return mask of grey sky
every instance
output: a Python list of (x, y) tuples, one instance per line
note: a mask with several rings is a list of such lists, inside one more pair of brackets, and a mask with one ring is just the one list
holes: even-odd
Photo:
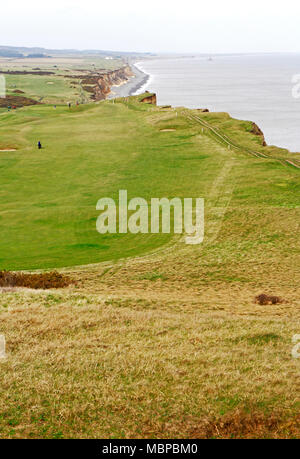
[(300, 29), (299, 25), (300, 9), (300, 0), (286, 0), (282, 2), (275, 0), (179, 0), (151, 0), (147, 2), (142, 0), (44, 0), (16, 0), (1, 2), (1, 18), (0, 45), (31, 46), (41, 46), (51, 48), (105, 49), (111, 50), (134, 51), (211, 53), (220, 52), (300, 52)]

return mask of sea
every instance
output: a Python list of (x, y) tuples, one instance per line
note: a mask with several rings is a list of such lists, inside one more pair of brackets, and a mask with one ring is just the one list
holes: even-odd
[(138, 90), (138, 94), (145, 90), (157, 92), (158, 105), (184, 106), (190, 108), (206, 108), (211, 111), (228, 112), (232, 117), (256, 122), (264, 133), (268, 144), (286, 148), (293, 152), (300, 152), (300, 54), (250, 54), (242, 55), (188, 56), (149, 59), (135, 63), (138, 69), (149, 75), (147, 83)]

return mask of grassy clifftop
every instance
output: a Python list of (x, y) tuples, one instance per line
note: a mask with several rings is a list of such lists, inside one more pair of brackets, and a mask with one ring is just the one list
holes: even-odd
[[(161, 108), (140, 103), (137, 97), (71, 108), (36, 106), (0, 115), (0, 150), (16, 149), (0, 153), (1, 194), (0, 211), (0, 268), (27, 269), (69, 266), (64, 271), (78, 283), (65, 289), (52, 290), (6, 289), (0, 293), (1, 332), (7, 339), (7, 359), (1, 363), (0, 435), (4, 437), (91, 438), (230, 438), (299, 437), (299, 360), (291, 357), (293, 335), (300, 333), (299, 273), (299, 157), (277, 147), (262, 147), (262, 137), (253, 133), (253, 123), (231, 119), (227, 113), (204, 113), (194, 110)], [(202, 245), (188, 246), (171, 235), (99, 235), (95, 229), (97, 199), (105, 196), (117, 198), (118, 189), (127, 189), (129, 197), (205, 197), (205, 237)], [(285, 302), (273, 305), (257, 305), (253, 298), (262, 292), (280, 296)], [(36, 140), (42, 140), (45, 149), (37, 151)]]
[[(262, 138), (251, 133), (252, 123), (233, 120), (226, 114), (202, 113), (180, 109), (163, 109), (139, 103), (141, 96), (117, 101), (74, 107), (59, 106), (55, 109), (49, 106), (35, 106), (4, 114), (0, 118), (1, 150), (13, 149), (17, 151), (0, 151), (2, 194), (0, 207), (2, 229), (0, 267), (7, 269), (25, 269), (48, 268), (87, 264), (143, 254), (171, 241), (172, 235), (99, 235), (95, 229), (97, 215), (96, 204), (101, 197), (111, 197), (117, 200), (119, 189), (128, 189), (128, 198), (140, 196), (148, 201), (153, 197), (204, 197), (208, 208), (218, 206), (217, 198), (224, 199), (224, 193), (229, 195), (223, 217), (227, 223), (220, 219), (220, 231), (232, 231), (237, 220), (245, 216), (245, 211), (256, 213), (256, 222), (267, 212), (270, 216), (269, 225), (260, 228), (250, 218), (247, 241), (253, 240), (254, 245), (263, 243), (257, 233), (262, 231), (275, 237), (270, 226), (275, 221), (280, 226), (283, 214), (291, 215), (298, 212), (299, 171), (295, 156), (281, 150), (262, 146)], [(275, 244), (284, 246), (288, 239), (288, 230)], [(37, 150), (37, 140), (42, 141), (43, 149)], [(209, 211), (206, 218), (209, 233), (210, 217)], [(285, 160), (289, 155), (295, 166)], [(239, 242), (244, 243), (244, 238), (237, 234)], [(235, 212), (233, 218), (228, 218), (231, 211)]]

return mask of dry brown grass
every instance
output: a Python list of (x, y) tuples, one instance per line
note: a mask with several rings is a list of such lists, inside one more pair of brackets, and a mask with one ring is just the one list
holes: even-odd
[[(65, 291), (47, 292), (22, 289), (3, 292), (1, 296), (1, 332), (6, 335), (8, 359), (2, 363), (0, 422), (2, 437), (51, 438), (61, 437), (188, 438), (217, 436), (215, 424), (222, 438), (231, 435), (255, 437), (276, 436), (293, 437), (299, 435), (299, 429), (294, 421), (299, 405), (299, 362), (291, 358), (291, 337), (299, 331), (298, 322), (289, 318), (291, 310), (278, 305), (270, 308), (254, 310), (250, 292), (248, 305), (233, 305), (230, 299), (215, 300), (208, 303), (191, 291), (183, 290), (181, 296), (175, 297), (172, 292), (147, 296), (143, 287), (131, 291), (127, 285), (127, 296), (113, 294), (104, 288), (102, 294), (69, 288)], [(265, 423), (270, 413), (277, 413), (275, 424)], [(248, 430), (245, 425), (251, 419)]]

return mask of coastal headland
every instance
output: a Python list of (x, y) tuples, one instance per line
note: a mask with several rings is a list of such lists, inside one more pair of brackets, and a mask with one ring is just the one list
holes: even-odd
[(68, 102), (85, 103), (119, 97), (124, 97), (132, 95), (140, 89), (147, 83), (149, 76), (143, 72), (135, 65), (135, 60), (130, 63), (122, 59), (98, 59), (50, 58), (39, 58), (26, 60), (22, 59), (13, 60), (0, 57), (0, 73), (6, 80), (6, 96), (0, 98), (0, 110), (9, 107), (21, 107), (29, 105), (51, 103), (59, 104)]
[[(266, 144), (262, 132), (252, 121), (234, 119), (228, 113), (157, 105), (154, 93), (108, 99), (111, 91), (128, 91), (128, 84), (138, 83), (124, 61), (92, 58), (85, 62), (42, 60), (21, 64), (23, 74), (6, 72), (7, 96), (30, 98), (39, 103), (14, 109), (0, 108), (0, 164), (1, 186), (0, 215), (0, 297), (1, 335), (5, 335), (5, 359), (1, 359), (0, 433), (5, 438), (299, 438), (299, 361), (297, 351), (300, 322), (299, 222), (300, 214), (299, 189), (300, 155)], [(99, 212), (96, 207), (100, 198), (112, 198), (119, 211), (119, 191), (127, 189), (128, 199), (140, 196), (148, 202), (153, 198), (203, 198), (205, 205), (205, 230), (203, 243), (193, 246), (185, 244), (180, 235), (172, 233), (98, 233), (96, 227)], [(0, 62), (2, 70), (19, 71), (11, 62)], [(43, 71), (54, 73), (44, 75), (34, 74)]]

